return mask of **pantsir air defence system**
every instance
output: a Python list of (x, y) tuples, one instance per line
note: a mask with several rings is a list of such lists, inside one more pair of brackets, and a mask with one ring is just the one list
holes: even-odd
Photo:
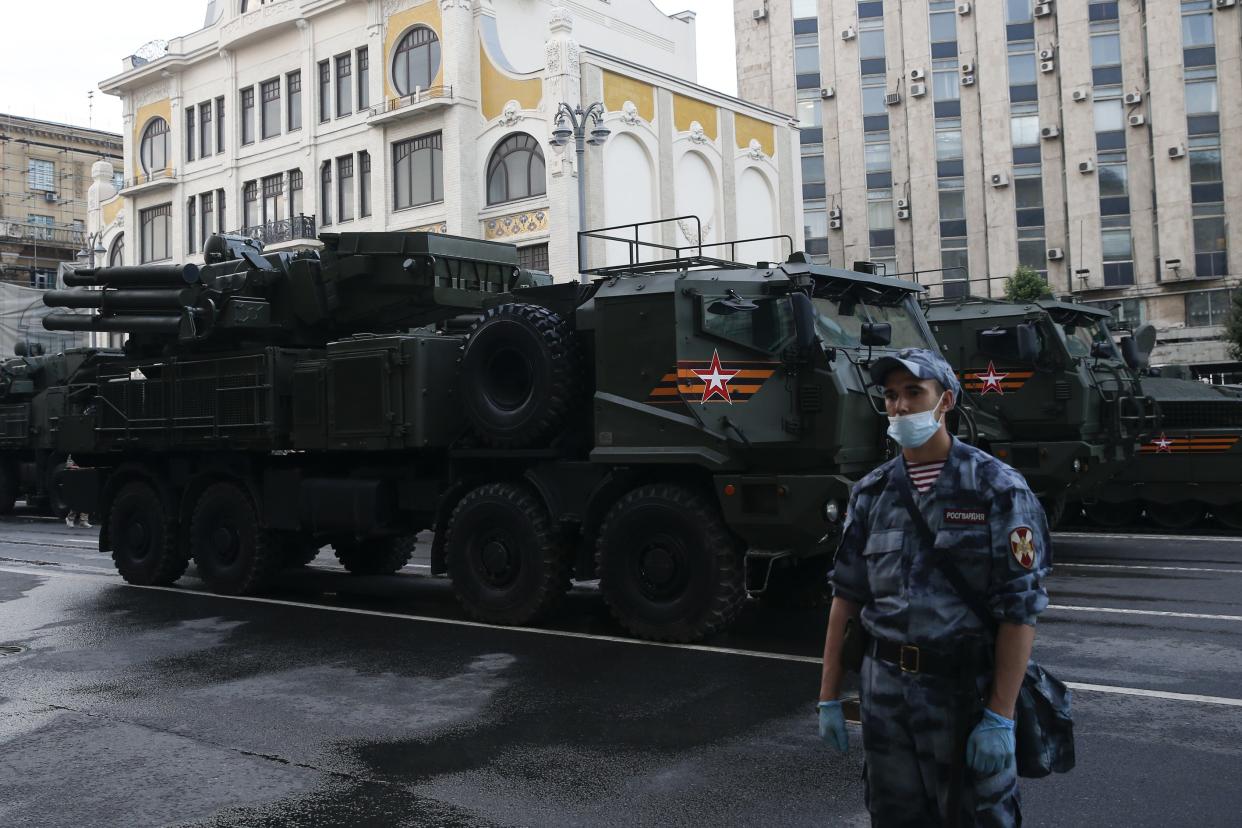
[(77, 272), (73, 289), (47, 295), (49, 306), (92, 309), (91, 315), (49, 315), (47, 328), (128, 332), (125, 355), (100, 360), (96, 398), (60, 420), (60, 437), (81, 468), (66, 471), (60, 491), (73, 507), (101, 515), (101, 544), (130, 583), (172, 584), (192, 561), (211, 590), (234, 594), (260, 591), (279, 567), (304, 561), (326, 543), (352, 573), (392, 573), (408, 561), (414, 532), (433, 530), (432, 570), (449, 575), (458, 599), (473, 617), (494, 623), (527, 624), (549, 608), (575, 579), (597, 579), (618, 622), (638, 636), (688, 642), (728, 626), (746, 597), (785, 573), (827, 568), (853, 482), (882, 459), (886, 450), (881, 403), (869, 388), (865, 361), (897, 347), (935, 347), (910, 282), (809, 265), (799, 253), (782, 263), (750, 264), (636, 242), (640, 227), (587, 234), (629, 248), (628, 264), (593, 270), (591, 284), (560, 283), (520, 269), (512, 246), (425, 233), (347, 233), (322, 236), (322, 252), (265, 255), (239, 238), (212, 237), (203, 265), (117, 267)]

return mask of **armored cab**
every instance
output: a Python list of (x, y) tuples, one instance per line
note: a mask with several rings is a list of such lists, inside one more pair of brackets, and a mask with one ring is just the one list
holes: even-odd
[(1113, 342), (1105, 323), (1110, 314), (1094, 307), (1050, 300), (1019, 304), (975, 298), (932, 303), (927, 310), (928, 319), (946, 357), (961, 377), (969, 411), (974, 411), (978, 443), (1022, 472), (1044, 503), (1052, 523), (1058, 522), (1068, 497), (1087, 491), (1117, 473), (1138, 448), (1140, 442), (1158, 423), (1158, 409)]

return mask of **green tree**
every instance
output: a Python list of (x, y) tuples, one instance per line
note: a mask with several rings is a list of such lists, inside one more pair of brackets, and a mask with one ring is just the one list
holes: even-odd
[(1004, 288), (1006, 299), (1011, 302), (1020, 303), (1030, 302), (1039, 299), (1052, 298), (1052, 292), (1044, 278), (1036, 271), (1028, 266), (1022, 265), (1011, 276), (1006, 278)]
[(1230, 352), (1234, 359), (1242, 361), (1242, 289), (1234, 291), (1231, 311), (1226, 322), (1226, 338), (1229, 344)]

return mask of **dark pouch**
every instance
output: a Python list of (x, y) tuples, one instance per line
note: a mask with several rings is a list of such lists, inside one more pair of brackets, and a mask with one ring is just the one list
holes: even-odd
[(854, 617), (847, 620), (843, 637), (842, 652), (842, 666), (847, 672), (860, 673), (866, 649), (868, 634), (858, 619)]

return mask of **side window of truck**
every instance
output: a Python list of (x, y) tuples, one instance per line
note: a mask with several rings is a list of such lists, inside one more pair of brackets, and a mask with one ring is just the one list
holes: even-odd
[(709, 296), (702, 299), (701, 310), (701, 328), (704, 333), (736, 343), (745, 347), (769, 353), (777, 353), (795, 340), (795, 330), (789, 297), (760, 298), (751, 300), (757, 307), (752, 310), (727, 310), (723, 302), (731, 297)]

